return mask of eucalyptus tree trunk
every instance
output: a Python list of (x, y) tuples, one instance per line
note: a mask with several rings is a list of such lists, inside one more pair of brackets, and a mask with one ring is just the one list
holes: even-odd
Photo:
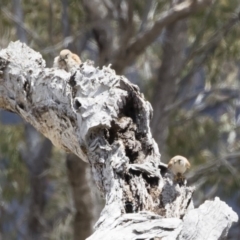
[(165, 145), (168, 132), (170, 112), (166, 111), (166, 107), (173, 104), (179, 86), (177, 82), (179, 74), (183, 65), (184, 60), (184, 52), (186, 45), (187, 40), (186, 38), (188, 29), (186, 20), (181, 20), (177, 22), (166, 27), (165, 33), (163, 39), (163, 50), (162, 63), (159, 70), (158, 74), (157, 81), (153, 95), (153, 102), (154, 115), (153, 120), (151, 124), (153, 135), (157, 143), (159, 144), (162, 154), (165, 155)]
[(82, 64), (72, 75), (62, 70), (45, 68), (45, 62), (40, 55), (20, 42), (9, 44), (7, 49), (0, 50), (0, 107), (17, 113), (47, 137), (57, 146), (76, 155), (81, 159), (89, 163), (96, 183), (106, 199), (106, 204), (95, 226), (95, 232), (87, 239), (220, 239), (226, 237), (231, 224), (239, 219), (237, 214), (228, 206), (218, 198), (204, 203), (196, 210), (193, 205), (192, 198), (194, 187), (174, 183), (172, 175), (168, 172), (166, 166), (161, 162), (158, 147), (152, 137), (149, 125), (153, 112), (150, 104), (139, 91), (138, 87), (130, 83), (125, 77), (116, 75), (110, 67), (95, 68), (92, 62), (88, 61)]

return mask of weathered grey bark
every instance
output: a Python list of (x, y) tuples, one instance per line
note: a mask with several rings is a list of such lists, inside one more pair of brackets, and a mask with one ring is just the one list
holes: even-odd
[(96, 231), (89, 239), (179, 239), (197, 239), (220, 239), (226, 235), (232, 223), (238, 220), (237, 214), (223, 202), (217, 198), (213, 201), (208, 201), (195, 210), (193, 206), (192, 199), (193, 187), (175, 184), (170, 173), (166, 172), (166, 166), (160, 162), (160, 156), (157, 145), (151, 135), (149, 123), (152, 112), (151, 106), (135, 86), (122, 76), (118, 76), (111, 68), (104, 66), (101, 70), (92, 66), (91, 62), (84, 63), (72, 76), (64, 71), (45, 68), (45, 63), (40, 54), (33, 51), (24, 44), (16, 41), (0, 52), (0, 107), (18, 113), (58, 146), (77, 155), (82, 159), (89, 162), (96, 182), (101, 191), (105, 194), (106, 204), (100, 218), (95, 226)]

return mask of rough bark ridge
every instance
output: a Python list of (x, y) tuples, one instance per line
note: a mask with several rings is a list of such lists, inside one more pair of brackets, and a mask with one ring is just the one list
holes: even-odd
[(84, 160), (90, 163), (96, 183), (105, 196), (106, 204), (95, 227), (97, 231), (87, 239), (212, 239), (218, 239), (224, 237), (233, 222), (237, 221), (238, 217), (234, 211), (223, 202), (217, 198), (213, 201), (207, 201), (197, 209), (194, 209), (192, 201), (193, 188), (173, 183), (172, 177), (166, 170), (166, 166), (161, 163), (158, 148), (151, 134), (149, 123), (152, 113), (151, 105), (144, 98), (137, 87), (122, 76), (118, 76), (110, 67), (96, 68), (89, 62), (84, 62), (73, 75), (62, 70), (58, 70), (45, 68), (45, 63), (40, 54), (35, 52), (20, 42), (10, 43), (8, 48), (0, 51), (0, 107), (17, 113), (30, 123), (47, 137), (56, 145), (75, 154)]

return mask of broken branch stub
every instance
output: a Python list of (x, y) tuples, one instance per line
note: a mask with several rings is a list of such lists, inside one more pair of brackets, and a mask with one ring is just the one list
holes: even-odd
[[(90, 163), (94, 178), (100, 190), (104, 193), (106, 200), (106, 205), (96, 225), (96, 232), (88, 239), (149, 239), (153, 238), (170, 239), (189, 239), (184, 230), (193, 210), (201, 216), (200, 224), (192, 226), (192, 230), (200, 230), (206, 221), (208, 213), (204, 216), (200, 214), (201, 209), (194, 209), (192, 201), (193, 187), (181, 186), (173, 182), (171, 174), (166, 171), (166, 167), (161, 163), (158, 147), (151, 135), (149, 124), (152, 113), (152, 109), (150, 104), (139, 91), (138, 87), (130, 83), (125, 77), (116, 75), (114, 70), (109, 67), (95, 68), (90, 61), (85, 62), (72, 75), (62, 70), (45, 68), (45, 62), (40, 55), (20, 42), (10, 43), (7, 49), (0, 51), (0, 67), (2, 72), (0, 76), (0, 107), (17, 113), (47, 137), (57, 146), (78, 156), (82, 159)], [(219, 236), (228, 231), (233, 221), (237, 221), (237, 215), (226, 205), (229, 218), (223, 219), (223, 215), (219, 213), (219, 219), (223, 221), (218, 230)], [(211, 201), (212, 206), (224, 204), (223, 202)], [(216, 223), (213, 218), (212, 225)]]

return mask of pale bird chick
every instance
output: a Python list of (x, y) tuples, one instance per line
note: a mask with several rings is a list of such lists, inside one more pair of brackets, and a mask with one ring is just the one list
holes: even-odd
[(177, 155), (170, 160), (168, 164), (168, 169), (173, 173), (175, 177), (174, 180), (178, 182), (184, 182), (185, 178), (183, 175), (186, 171), (186, 170), (190, 168), (190, 166), (191, 166), (189, 162), (185, 157), (178, 155)]
[(70, 72), (74, 69), (78, 67), (82, 63), (80, 59), (77, 54), (72, 53), (70, 50), (66, 49), (65, 49), (60, 52), (59, 56), (55, 57), (53, 64), (53, 66), (54, 68), (63, 69), (68, 72)]

